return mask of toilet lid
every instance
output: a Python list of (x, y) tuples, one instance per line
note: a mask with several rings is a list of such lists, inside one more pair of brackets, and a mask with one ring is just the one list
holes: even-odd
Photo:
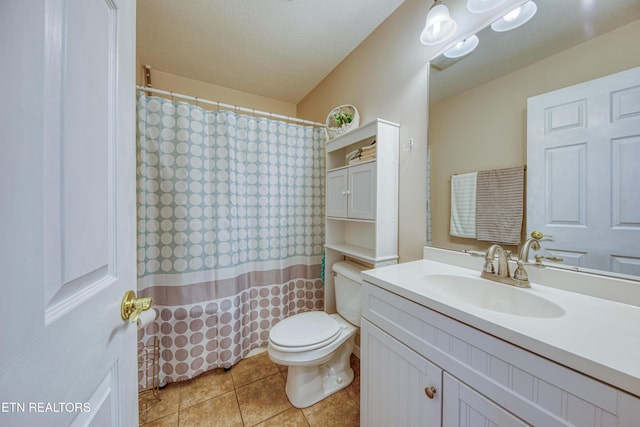
[(311, 311), (298, 314), (285, 319), (278, 323), (270, 330), (269, 337), (271, 342), (281, 347), (297, 348), (310, 347), (316, 348), (335, 340), (341, 331), (341, 327), (339, 323), (325, 312), (317, 311)]

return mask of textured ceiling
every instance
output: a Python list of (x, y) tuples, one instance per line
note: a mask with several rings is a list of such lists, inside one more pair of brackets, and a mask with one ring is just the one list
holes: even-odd
[(294, 103), (298, 102), (306, 95), (405, 0), (154, 0), (137, 0), (137, 53), (141, 63), (162, 71), (254, 94)]

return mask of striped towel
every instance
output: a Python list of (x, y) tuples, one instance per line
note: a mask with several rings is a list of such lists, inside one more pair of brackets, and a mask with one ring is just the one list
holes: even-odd
[(511, 168), (482, 171), (478, 172), (477, 181), (476, 208), (476, 232), (478, 240), (519, 246), (521, 237), (523, 218), (524, 192), (524, 166)]
[(451, 176), (451, 205), (450, 234), (454, 236), (468, 238), (476, 238), (476, 186), (477, 172), (463, 174)]

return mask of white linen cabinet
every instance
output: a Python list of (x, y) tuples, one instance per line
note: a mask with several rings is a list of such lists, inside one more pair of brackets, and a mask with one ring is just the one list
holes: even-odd
[(375, 161), (368, 162), (334, 170), (327, 173), (327, 196), (326, 213), (328, 217), (346, 219), (363, 219), (374, 220), (376, 217), (376, 181), (375, 177), (376, 171), (376, 165)]
[[(329, 141), (326, 146), (326, 173), (325, 272), (325, 311), (330, 313), (335, 312), (335, 298), (331, 266), (336, 262), (349, 258), (373, 267), (378, 267), (398, 262), (398, 189), (399, 125), (380, 119), (376, 119)], [(361, 161), (349, 162), (346, 157), (351, 152), (365, 147), (370, 159)]]

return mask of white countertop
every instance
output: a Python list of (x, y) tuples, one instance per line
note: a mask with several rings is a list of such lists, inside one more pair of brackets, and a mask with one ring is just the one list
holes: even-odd
[[(420, 260), (362, 272), (364, 280), (431, 309), (490, 334), (639, 397), (640, 393), (640, 307), (612, 301), (532, 283), (530, 289), (516, 289), (517, 291), (533, 293), (562, 307), (566, 313), (562, 316), (553, 318), (527, 317), (503, 313), (466, 304), (434, 292), (430, 292), (428, 286), (421, 278), (426, 275), (439, 274), (449, 274), (479, 278), (479, 271), (428, 260)], [(499, 283), (490, 282), (496, 286), (509, 286)]]

